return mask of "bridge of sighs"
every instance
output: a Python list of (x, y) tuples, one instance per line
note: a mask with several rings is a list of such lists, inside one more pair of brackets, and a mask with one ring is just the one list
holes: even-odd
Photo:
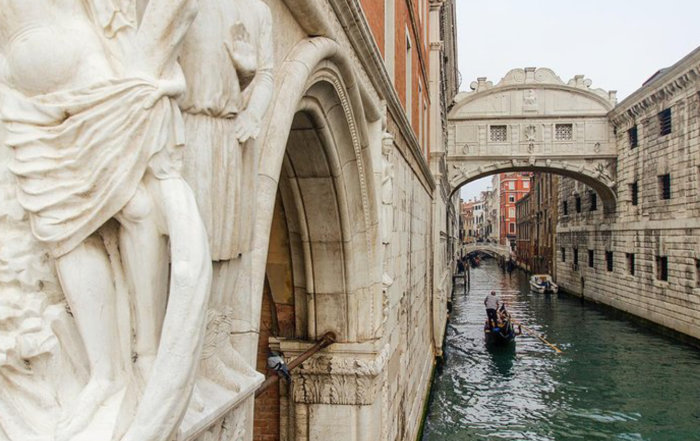
[(448, 117), (448, 163), (450, 183), (454, 191), (464, 184), (484, 176), (511, 171), (541, 171), (572, 177), (592, 187), (600, 197), (606, 213), (614, 212), (616, 201), (616, 169), (617, 155), (614, 131), (606, 115), (616, 104), (615, 92), (591, 88), (592, 81), (579, 75), (565, 83), (552, 70), (545, 68), (512, 69), (496, 86), (485, 78), (479, 78), (471, 84), (472, 91), (458, 95)]

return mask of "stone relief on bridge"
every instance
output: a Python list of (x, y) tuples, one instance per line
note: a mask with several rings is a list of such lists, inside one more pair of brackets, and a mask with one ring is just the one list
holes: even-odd
[[(253, 180), (257, 162), (253, 148), (241, 149), (255, 140), (272, 93), (271, 15), (262, 1), (124, 0), (73, 0), (45, 2), (39, 15), (34, 2), (7, 0), (0, 14), (2, 48), (0, 55), (0, 117), (7, 134), (0, 158), (0, 228), (3, 232), (0, 259), (0, 439), (12, 441), (79, 441), (84, 440), (157, 441), (193, 439), (230, 409), (228, 426), (211, 427), (206, 440), (240, 439), (247, 413), (232, 407), (260, 381), (260, 376), (239, 356), (228, 339), (232, 330), (221, 298), (210, 299), (213, 259), (233, 259), (249, 248), (252, 201), (241, 190)], [(235, 211), (229, 226), (238, 232), (232, 243), (222, 240), (217, 222)], [(183, 154), (202, 167), (190, 172), (188, 186), (182, 174)]]

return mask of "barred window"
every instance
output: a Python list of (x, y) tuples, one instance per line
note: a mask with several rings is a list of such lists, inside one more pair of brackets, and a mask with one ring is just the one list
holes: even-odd
[(664, 281), (668, 281), (668, 256), (656, 256), (656, 275), (658, 280)]
[(658, 176), (659, 192), (660, 198), (667, 200), (671, 198), (671, 189), (670, 174), (666, 174)]
[(578, 265), (579, 261), (578, 256), (578, 248), (573, 248), (573, 263), (574, 265)]
[(594, 250), (589, 249), (588, 252), (588, 266), (591, 268), (595, 267), (594, 266)]
[(572, 124), (555, 124), (555, 140), (559, 141), (572, 140), (573, 128)]
[(562, 262), (566, 262), (566, 249), (563, 247), (561, 248)]
[(630, 146), (630, 148), (636, 148), (638, 145), (638, 136), (637, 127), (636, 125), (634, 126), (628, 130), (628, 138)]
[(633, 253), (626, 253), (627, 268), (628, 272), (631, 276), (635, 274), (635, 254)]
[(672, 129), (672, 120), (671, 109), (665, 109), (658, 113), (659, 128), (659, 132), (661, 136), (671, 133)]
[(490, 142), (507, 142), (507, 126), (503, 125), (495, 125), (490, 127)]
[(577, 213), (581, 213), (581, 197), (579, 196), (578, 195), (575, 199), (575, 203), (576, 211)]
[(606, 251), (605, 254), (605, 258), (607, 270), (608, 272), (612, 272), (613, 270), (613, 252), (611, 251)]
[(638, 182), (636, 181), (631, 184), (629, 184), (629, 188), (631, 196), (631, 202), (633, 206), (639, 205), (638, 204)]
[(563, 201), (563, 206), (562, 204), (563, 209), (563, 213), (564, 215), (568, 215), (568, 203), (567, 201)]
[(597, 194), (595, 193), (591, 193), (590, 196), (590, 211), (596, 211), (597, 209)]

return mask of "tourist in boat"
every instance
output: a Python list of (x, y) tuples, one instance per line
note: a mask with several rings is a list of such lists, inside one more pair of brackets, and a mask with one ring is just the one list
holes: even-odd
[(490, 295), (487, 295), (484, 301), (484, 305), (485, 305), (490, 327), (492, 328), (495, 327), (498, 321), (498, 316), (497, 311), (501, 302), (500, 296), (497, 296), (495, 291), (491, 291)]

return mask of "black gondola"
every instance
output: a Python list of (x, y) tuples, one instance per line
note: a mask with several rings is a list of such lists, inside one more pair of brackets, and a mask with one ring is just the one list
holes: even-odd
[(515, 343), (515, 337), (521, 333), (516, 331), (511, 321), (507, 318), (505, 321), (500, 323), (500, 326), (491, 327), (488, 320), (486, 321), (484, 326), (485, 340), (487, 344), (502, 345)]

